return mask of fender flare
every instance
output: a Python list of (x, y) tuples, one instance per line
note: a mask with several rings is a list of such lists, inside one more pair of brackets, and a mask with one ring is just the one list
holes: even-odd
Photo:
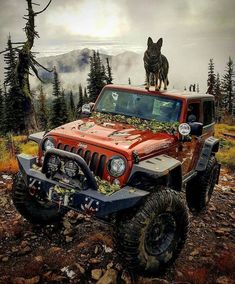
[(198, 162), (196, 166), (196, 171), (200, 172), (206, 170), (207, 165), (210, 158), (211, 154), (218, 152), (219, 148), (219, 139), (212, 137), (210, 137), (205, 140), (199, 157)]
[(138, 163), (134, 164), (129, 178), (128, 183), (136, 176), (141, 174), (147, 176), (156, 180), (161, 177), (167, 177), (167, 181), (169, 185), (173, 189), (179, 191), (181, 190), (182, 186), (182, 173), (181, 162), (178, 160), (167, 155), (163, 154), (142, 161)]

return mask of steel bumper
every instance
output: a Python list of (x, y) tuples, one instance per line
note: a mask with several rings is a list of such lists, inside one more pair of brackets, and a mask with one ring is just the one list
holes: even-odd
[[(69, 208), (80, 211), (100, 217), (105, 217), (113, 213), (135, 206), (145, 196), (149, 194), (149, 192), (126, 186), (111, 195), (105, 195), (96, 190), (89, 188), (85, 190), (78, 190), (68, 185), (46, 177), (46, 175), (40, 170), (35, 167), (37, 158), (23, 154), (17, 155), (20, 171), (22, 174), (27, 187), (36, 189), (36, 190), (45, 192), (48, 197), (48, 199), (57, 203), (61, 206), (69, 207)], [(67, 193), (71, 191), (71, 193), (60, 196), (54, 191), (54, 187), (65, 189)], [(58, 197), (60, 201), (58, 203)]]

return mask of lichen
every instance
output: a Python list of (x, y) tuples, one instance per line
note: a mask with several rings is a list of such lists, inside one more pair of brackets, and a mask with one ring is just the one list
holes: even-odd
[(100, 179), (99, 177), (95, 177), (96, 181), (97, 181), (98, 189), (99, 192), (106, 195), (110, 195), (119, 190), (120, 190), (120, 186), (115, 184), (112, 184), (105, 180)]
[(159, 122), (155, 120), (147, 120), (135, 117), (129, 117), (122, 115), (116, 115), (97, 112), (94, 112), (91, 117), (92, 118), (96, 119), (96, 123), (101, 124), (107, 123), (110, 122), (115, 122), (128, 124), (140, 130), (149, 130), (153, 132), (154, 133), (161, 132), (165, 132), (171, 134), (177, 132), (178, 127), (179, 123), (177, 122)]

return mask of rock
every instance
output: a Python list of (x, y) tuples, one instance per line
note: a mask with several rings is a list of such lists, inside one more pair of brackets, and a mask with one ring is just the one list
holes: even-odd
[(73, 279), (76, 275), (74, 271), (70, 269), (69, 268), (68, 266), (63, 268), (62, 267), (61, 271), (66, 273), (68, 277), (68, 278)]
[(71, 229), (72, 226), (70, 222), (66, 219), (63, 221), (63, 226), (67, 229)]
[(216, 284), (233, 284), (234, 283), (233, 280), (225, 276), (222, 276), (216, 279)]
[(127, 271), (123, 271), (121, 277), (121, 278), (124, 282), (126, 284), (132, 284), (132, 280), (130, 275)]
[(115, 268), (119, 271), (121, 271), (123, 269), (121, 264), (119, 263), (118, 262), (115, 266)]
[(97, 283), (98, 284), (116, 284), (117, 282), (117, 278), (118, 272), (115, 270), (111, 268), (112, 269), (107, 270), (103, 276), (101, 277)]
[(197, 249), (193, 250), (190, 254), (190, 256), (195, 256), (199, 254), (199, 251)]
[(113, 267), (113, 262), (110, 262), (107, 266), (106, 268), (109, 269)]
[(112, 248), (108, 247), (105, 245), (103, 245), (103, 246), (105, 253), (110, 253), (114, 250)]
[(12, 177), (8, 175), (2, 175), (2, 178), (6, 180), (12, 180)]
[(52, 247), (49, 249), (49, 253), (52, 254), (58, 253), (58, 252), (62, 250), (60, 247)]
[(67, 243), (72, 242), (73, 238), (69, 236), (66, 236), (66, 239), (65, 239)]
[(71, 235), (72, 233), (72, 229), (68, 228), (66, 228), (63, 233), (66, 237), (66, 235)]
[(37, 262), (43, 262), (43, 257), (41, 256), (36, 256), (35, 259)]
[(26, 248), (24, 247), (29, 246), (29, 242), (25, 240), (21, 242), (20, 247), (22, 248)]
[(82, 274), (86, 273), (85, 272), (85, 269), (78, 263), (75, 263), (75, 265)]
[(91, 275), (92, 279), (97, 280), (99, 280), (101, 278), (102, 274), (102, 269), (94, 269), (91, 271)]
[(101, 262), (101, 260), (97, 258), (91, 258), (89, 261), (90, 264), (96, 264)]
[(39, 283), (40, 279), (40, 277), (39, 276), (35, 276), (35, 277), (28, 279), (21, 277), (17, 277), (13, 278), (11, 283), (14, 284), (35, 284)]
[(7, 262), (9, 259), (9, 257), (5, 256), (7, 257), (3, 257), (2, 260), (1, 258), (2, 262)]
[(25, 255), (31, 252), (32, 251), (30, 247), (28, 246), (25, 247), (19, 250), (18, 255)]
[(97, 254), (98, 252), (98, 246), (95, 246), (95, 248), (94, 253)]

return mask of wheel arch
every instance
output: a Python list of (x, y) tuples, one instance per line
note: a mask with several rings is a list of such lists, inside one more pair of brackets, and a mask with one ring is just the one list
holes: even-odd
[(219, 149), (219, 139), (215, 138), (211, 136), (205, 140), (203, 145), (201, 151), (198, 162), (196, 166), (196, 171), (200, 172), (205, 171), (206, 168), (211, 155), (214, 155)]
[(137, 186), (135, 182), (141, 183), (141, 179), (143, 181), (148, 185), (154, 184), (155, 185), (164, 185), (169, 187), (177, 191), (181, 191), (182, 187), (182, 169), (180, 161), (177, 160), (169, 156), (165, 155), (161, 155), (145, 160), (133, 165), (132, 171), (129, 178), (128, 183), (129, 184)]

